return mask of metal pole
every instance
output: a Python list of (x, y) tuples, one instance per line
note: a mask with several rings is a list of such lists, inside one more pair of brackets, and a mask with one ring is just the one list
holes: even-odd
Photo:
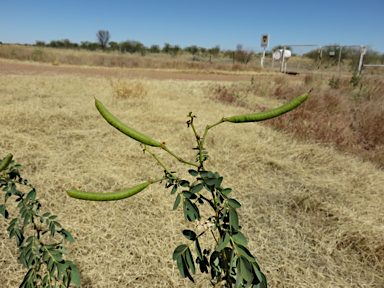
[(283, 49), (281, 57), (280, 70), (280, 72), (283, 72), (284, 70), (284, 59), (286, 46), (283, 46)]
[(263, 64), (265, 55), (265, 46), (264, 48), (263, 55), (261, 59), (261, 67), (264, 68)]
[(300, 61), (301, 59), (303, 46), (301, 46), (300, 53), (299, 58), (300, 56), (299, 60), (298, 67), (299, 70), (300, 66)]
[(362, 51), (361, 52), (359, 64), (358, 70), (358, 74), (360, 77), (362, 66), (363, 68), (363, 62), (365, 55), (366, 51), (366, 47), (362, 47)]
[(341, 56), (342, 48), (345, 46), (340, 46), (339, 56), (338, 67), (338, 72), (340, 72), (340, 64)]

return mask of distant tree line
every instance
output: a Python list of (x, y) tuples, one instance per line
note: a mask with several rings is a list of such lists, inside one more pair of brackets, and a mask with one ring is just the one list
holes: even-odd
[(164, 53), (172, 56), (176, 56), (183, 53), (189, 53), (193, 56), (192, 60), (199, 61), (197, 56), (208, 57), (216, 57), (221, 53), (225, 56), (232, 58), (239, 62), (247, 64), (255, 54), (254, 50), (252, 49), (245, 50), (241, 44), (237, 45), (237, 49), (233, 51), (231, 50), (220, 50), (220, 46), (216, 46), (211, 48), (199, 47), (197, 45), (193, 45), (182, 48), (178, 45), (172, 45), (166, 42), (162, 48), (158, 45), (152, 45), (148, 47), (136, 40), (127, 40), (119, 43), (114, 41), (109, 41), (110, 35), (108, 31), (104, 30), (99, 30), (96, 34), (97, 42), (82, 41), (80, 44), (72, 42), (68, 39), (58, 40), (53, 40), (48, 43), (44, 41), (36, 41), (35, 46), (42, 47), (46, 47), (70, 49), (83, 49), (93, 51), (100, 50), (108, 52), (109, 51), (118, 51), (122, 53), (139, 53), (144, 56), (148, 53)]
[(139, 53), (143, 55), (143, 56), (147, 53), (164, 53), (176, 56), (181, 53), (187, 52), (193, 55), (208, 55), (217, 56), (221, 52), (219, 45), (209, 49), (203, 47), (199, 47), (195, 45), (190, 46), (182, 48), (178, 45), (172, 45), (166, 42), (162, 48), (158, 45), (151, 45), (150, 47), (146, 47), (145, 45), (138, 41), (134, 40), (128, 40), (121, 42), (110, 41), (103, 48), (99, 42), (95, 42), (83, 41), (79, 44), (78, 43), (74, 43), (67, 39), (62, 40), (53, 40), (48, 43), (44, 41), (36, 41), (35, 46), (42, 47), (62, 48), (83, 49), (93, 51), (97, 50), (112, 51), (119, 51), (122, 53), (132, 53), (130, 54)]
[[(97, 42), (82, 41), (80, 44), (71, 42), (69, 39), (57, 40), (53, 40), (48, 43), (44, 41), (36, 41), (35, 46), (43, 47), (79, 49), (83, 49), (93, 51), (99, 50), (106, 51), (118, 51), (122, 53), (138, 53), (144, 56), (148, 53), (163, 53), (175, 56), (185, 53), (189, 53), (193, 56), (192, 60), (199, 61), (198, 56), (205, 57), (217, 57), (220, 53), (225, 57), (232, 58), (234, 63), (237, 62), (248, 64), (256, 54), (253, 49), (244, 49), (242, 44), (238, 44), (236, 50), (221, 50), (218, 45), (209, 49), (193, 45), (182, 48), (178, 45), (172, 45), (166, 42), (162, 48), (158, 45), (152, 45), (148, 47), (136, 40), (127, 40), (119, 43), (114, 41), (109, 41), (111, 36), (107, 30), (99, 30), (96, 34)], [(323, 49), (322, 58), (323, 63), (329, 63), (337, 66), (340, 49), (335, 43), (335, 47), (326, 47)], [(352, 60), (353, 63), (359, 60), (360, 53), (359, 49), (344, 47), (341, 54), (341, 61)], [(384, 55), (378, 52), (368, 48), (365, 57), (364, 63), (384, 63)], [(318, 57), (318, 50), (316, 49), (303, 55), (316, 61)], [(271, 56), (272, 52), (279, 49), (283, 49), (283, 45), (277, 45), (270, 50), (266, 51), (266, 56)], [(286, 49), (292, 51), (291, 47), (287, 46)], [(291, 56), (297, 56), (293, 52)], [(264, 54), (259, 51), (258, 55)]]

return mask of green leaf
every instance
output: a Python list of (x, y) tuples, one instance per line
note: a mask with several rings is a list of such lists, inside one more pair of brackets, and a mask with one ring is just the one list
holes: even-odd
[(60, 246), (57, 250), (59, 251), (57, 252), (59, 252), (66, 255), (67, 254), (69, 253), (65, 248)]
[(221, 187), (220, 186), (223, 180), (223, 177), (219, 177), (216, 181), (214, 185), (215, 188)]
[(200, 171), (200, 176), (203, 178), (205, 178), (209, 176), (209, 172), (207, 171)]
[(241, 272), (242, 278), (246, 280), (247, 282), (251, 282), (253, 280), (254, 276), (252, 267), (248, 260), (244, 257), (242, 256), (239, 258), (240, 262)]
[(9, 214), (5, 207), (5, 204), (1, 204), (3, 205), (0, 205), (0, 214), (1, 214), (6, 218), (4, 219), (9, 219)]
[(28, 194), (26, 198), (26, 201), (31, 200), (32, 202), (35, 201), (36, 195), (36, 190), (34, 189), (32, 189)]
[(52, 214), (49, 212), (46, 213), (42, 215), (42, 217), (46, 217)]
[(71, 264), (70, 266), (71, 270), (70, 277), (71, 282), (78, 287), (82, 286), (81, 285), (81, 280), (77, 265)]
[(229, 247), (225, 247), (224, 250), (227, 262), (229, 267), (237, 266), (235, 265), (231, 265), (236, 263), (232, 263), (232, 256), (235, 256), (234, 252), (233, 254), (233, 249)]
[(215, 249), (215, 251), (219, 251), (218, 252), (225, 248), (228, 244), (230, 240), (230, 236), (229, 236), (228, 232), (225, 232), (223, 236), (222, 235), (221, 240), (218, 245)]
[(234, 208), (240, 208), (241, 206), (241, 205), (237, 200), (233, 199), (228, 199), (228, 202), (229, 206), (233, 207)]
[(62, 229), (58, 232), (61, 234), (65, 237), (65, 239), (72, 243), (75, 242), (75, 241), (70, 232), (64, 229)]
[(229, 210), (229, 218), (230, 226), (231, 226), (233, 230), (238, 230), (239, 228), (238, 219), (238, 215), (235, 209), (231, 207)]
[(186, 262), (188, 266), (191, 270), (194, 275), (195, 273), (195, 267), (192, 255), (190, 250), (189, 247), (186, 251), (185, 256)]
[(177, 184), (175, 184), (172, 189), (171, 194), (172, 195), (176, 193), (178, 185), (177, 187)]
[(49, 282), (49, 280), (48, 275), (44, 275), (46, 276), (44, 277), (42, 282), (43, 286), (43, 287), (47, 287)]
[(192, 193), (196, 193), (200, 192), (203, 188), (203, 183), (200, 183), (198, 184), (192, 188), (190, 192)]
[(182, 180), (179, 182), (182, 187), (189, 187), (190, 183), (188, 182), (190, 181)]
[(227, 188), (222, 190), (222, 194), (226, 195), (226, 196), (231, 193), (232, 189), (231, 188)]
[(50, 257), (47, 264), (47, 269), (50, 270), (51, 270), (54, 260), (53, 262), (54, 259), (51, 257)]
[(52, 220), (58, 217), (57, 215), (53, 215), (48, 218), (51, 220)]
[(185, 237), (189, 240), (192, 240), (193, 241), (197, 239), (196, 237), (197, 237), (196, 233), (194, 231), (190, 230), (183, 230), (183, 232), (182, 232)]
[(198, 219), (200, 219), (200, 216), (199, 211), (196, 205), (192, 203), (189, 199), (184, 199), (184, 203), (186, 204), (186, 208), (188, 209), (190, 213), (188, 214), (191, 216), (193, 216), (193, 220), (190, 216), (191, 223), (192, 222), (197, 218)]
[(182, 192), (184, 197), (190, 199), (196, 199), (197, 197), (196, 195), (191, 193), (192, 192), (186, 191), (184, 191)]
[(241, 232), (238, 231), (236, 232), (231, 235), (233, 240), (236, 244), (245, 246), (247, 245), (247, 241), (245, 237)]
[(49, 226), (49, 229), (52, 236), (54, 236), (56, 231), (55, 226), (52, 222), (51, 222)]
[(248, 261), (252, 262), (256, 262), (256, 261), (252, 255), (247, 248), (241, 245), (237, 245), (236, 248), (237, 252), (241, 255), (245, 257)]
[(215, 184), (217, 180), (216, 178), (206, 178), (208, 179), (204, 179), (204, 181), (207, 185), (211, 186), (215, 185)]
[(186, 278), (186, 273), (185, 273), (187, 269), (186, 269), (185, 265), (186, 265), (182, 256), (183, 255), (178, 255), (180, 256), (176, 258), (178, 259), (176, 259), (178, 268), (182, 277), (182, 278)]
[(242, 278), (241, 269), (240, 260), (238, 257), (236, 264), (236, 268), (237, 272), (236, 275), (236, 279), (235, 288), (240, 288), (242, 285)]
[(176, 261), (179, 256), (183, 253), (184, 253), (184, 252), (188, 246), (184, 244), (179, 246), (174, 250), (173, 256), (173, 260), (175, 260)]
[(198, 240), (196, 237), (195, 244), (195, 249), (198, 256), (198, 258), (202, 260), (203, 258), (201, 248)]
[(30, 220), (31, 218), (30, 214), (26, 214), (24, 220), (23, 225), (26, 226)]
[(198, 172), (192, 169), (188, 170), (189, 174), (195, 177), (196, 176), (198, 175)]
[(180, 194), (178, 194), (175, 201), (173, 208), (173, 210), (176, 210), (179, 204), (180, 204), (180, 200), (181, 200)]

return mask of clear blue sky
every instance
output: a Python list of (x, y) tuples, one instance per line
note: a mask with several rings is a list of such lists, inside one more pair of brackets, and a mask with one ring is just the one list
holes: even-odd
[[(0, 0), (0, 42), (8, 43), (34, 44), (36, 40), (46, 41), (67, 39), (77, 43), (84, 41), (96, 42), (96, 31), (101, 30), (108, 30), (111, 35), (110, 41), (136, 40), (148, 47), (154, 44), (163, 47), (165, 42), (183, 47), (194, 45), (209, 48), (219, 45), (221, 49), (236, 49), (237, 44), (242, 44), (244, 48), (253, 48), (260, 53), (261, 34), (270, 34), (270, 48), (277, 45), (300, 44), (316, 44), (325, 45), (337, 43), (343, 45), (365, 45), (384, 54), (384, 0), (325, 0), (321, 1), (307, 0), (276, 1), (270, 0), (259, 1), (243, 0), (196, 0), (192, 1), (178, 0), (161, 1), (157, 0), (122, 0), (98, 1), (80, 0), (74, 1), (40, 0), (36, 1), (26, 0)], [(295, 48), (294, 53), (300, 52), (300, 48)]]

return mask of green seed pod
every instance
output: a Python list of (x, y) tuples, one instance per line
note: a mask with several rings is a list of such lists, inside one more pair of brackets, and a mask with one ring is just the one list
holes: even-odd
[(115, 192), (103, 193), (89, 192), (74, 190), (68, 190), (67, 193), (70, 196), (74, 198), (86, 200), (99, 201), (110, 201), (119, 200), (130, 197), (138, 193), (147, 187), (150, 183), (151, 182), (146, 182), (141, 184), (125, 190)]
[(262, 121), (270, 119), (281, 115), (290, 111), (294, 109), (304, 102), (308, 97), (310, 93), (305, 93), (284, 105), (278, 108), (263, 112), (250, 114), (233, 116), (228, 118), (225, 118), (224, 121), (235, 123), (251, 122)]
[(95, 104), (98, 110), (107, 122), (120, 131), (131, 138), (140, 142), (146, 145), (157, 147), (161, 147), (161, 143), (160, 143), (145, 135), (125, 125), (121, 122), (106, 109), (101, 102), (96, 99), (95, 100)]
[(0, 165), (0, 172), (6, 169), (12, 160), (13, 156), (12, 154), (8, 154), (4, 159)]

